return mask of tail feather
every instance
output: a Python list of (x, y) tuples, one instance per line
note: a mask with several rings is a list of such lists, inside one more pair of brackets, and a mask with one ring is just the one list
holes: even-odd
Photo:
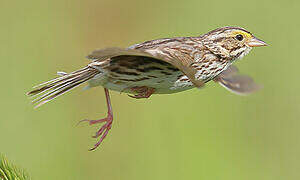
[(83, 77), (81, 76), (77, 76), (79, 75), (75, 74), (71, 73), (73, 74), (66, 75), (63, 77), (59, 79), (58, 80), (58, 77), (56, 81), (48, 81), (48, 84), (44, 84), (44, 86), (36, 90), (29, 92), (30, 93), (34, 93), (34, 95), (30, 97), (34, 97), (38, 95), (43, 92), (44, 92), (45, 89), (49, 90), (49, 88), (54, 89), (56, 89), (58, 87), (62, 87), (64, 85), (69, 83), (70, 82), (71, 82), (76, 79), (81, 78)]
[(27, 93), (27, 95), (33, 98), (32, 103), (36, 104), (36, 108), (46, 103), (67, 92), (85, 82), (91, 79), (100, 72), (97, 70), (91, 67), (86, 67), (77, 71), (67, 74), (69, 73), (60, 73), (61, 76), (57, 78), (51, 80), (38, 85), (33, 88), (37, 88)]
[(62, 71), (58, 71), (57, 74), (57, 75), (62, 76), (69, 74), (67, 73)]
[[(79, 85), (89, 79), (91, 78), (89, 76), (85, 77), (79, 76), (81, 77), (74, 77), (70, 79), (63, 81), (52, 87), (50, 88), (53, 90), (48, 90), (46, 91), (48, 92), (42, 91), (46, 93), (44, 93), (37, 98), (33, 100), (33, 103), (38, 103), (46, 99), (50, 100), (54, 98), (57, 97), (60, 92), (67, 92), (70, 88), (71, 86), (73, 89), (73, 85)], [(50, 99), (50, 97), (54, 97), (52, 98)]]
[[(76, 79), (73, 81), (74, 78), (70, 78), (72, 79), (61, 82), (56, 85), (52, 87), (47, 89), (47, 93), (45, 90), (40, 92), (41, 93), (36, 94), (35, 97), (37, 96), (39, 97), (35, 98), (33, 101), (33, 103), (37, 103), (41, 101), (49, 96), (50, 96), (54, 93), (59, 91), (65, 88), (75, 82)], [(41, 96), (38, 96), (39, 94)]]

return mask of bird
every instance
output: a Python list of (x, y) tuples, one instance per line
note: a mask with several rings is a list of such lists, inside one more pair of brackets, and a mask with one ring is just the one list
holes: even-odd
[(253, 47), (268, 46), (265, 42), (257, 38), (251, 33), (244, 28), (231, 26), (226, 26), (211, 31), (203, 35), (188, 37), (165, 38), (147, 41), (124, 48), (115, 47), (102, 49), (94, 51), (85, 58), (92, 61), (81, 69), (69, 73), (63, 72), (57, 72), (58, 77), (51, 80), (35, 86), (33, 90), (26, 94), (33, 98), (32, 103), (38, 107), (48, 102), (78, 86), (87, 82), (85, 89), (102, 86), (105, 94), (107, 107), (107, 117), (96, 120), (81, 120), (80, 122), (88, 122), (89, 125), (102, 124), (102, 125), (93, 137), (98, 138), (97, 142), (90, 150), (95, 150), (103, 141), (112, 127), (113, 119), (113, 113), (109, 90), (128, 93), (129, 97), (138, 99), (147, 98), (154, 94), (170, 94), (179, 92), (194, 88), (202, 89), (206, 83), (213, 81), (219, 84), (234, 93), (241, 95), (251, 94), (261, 87), (255, 83), (251, 77), (240, 74), (237, 68), (233, 63), (248, 54)]

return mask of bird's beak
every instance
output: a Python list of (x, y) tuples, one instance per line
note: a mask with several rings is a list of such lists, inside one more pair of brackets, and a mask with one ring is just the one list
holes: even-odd
[(253, 36), (252, 39), (250, 39), (247, 43), (247, 44), (249, 47), (253, 47), (268, 46), (266, 45), (268, 44), (263, 41)]

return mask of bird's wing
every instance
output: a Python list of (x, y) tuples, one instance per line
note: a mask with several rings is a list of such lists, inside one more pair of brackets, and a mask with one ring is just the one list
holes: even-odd
[(161, 53), (159, 49), (154, 49), (156, 48), (150, 49), (130, 49), (132, 48), (125, 49), (119, 48), (113, 47), (115, 48), (110, 48), (99, 50), (94, 51), (89, 55), (86, 57), (89, 59), (94, 60), (99, 62), (107, 60), (107, 59), (119, 56), (137, 56), (154, 58), (154, 59), (169, 63), (170, 64), (177, 68), (187, 76), (196, 87), (200, 87), (204, 86), (204, 82), (201, 80), (197, 80), (195, 77), (196, 72), (198, 72), (194, 68), (189, 66), (189, 60), (186, 60), (188, 57), (178, 54), (175, 56), (168, 56)]
[(231, 65), (230, 67), (217, 76), (214, 80), (216, 82), (217, 82), (228, 90), (236, 94), (243, 95), (245, 95), (250, 94), (255, 92), (261, 88), (261, 86), (255, 83), (251, 77), (244, 75), (242, 75), (238, 74), (238, 70), (235, 66)]

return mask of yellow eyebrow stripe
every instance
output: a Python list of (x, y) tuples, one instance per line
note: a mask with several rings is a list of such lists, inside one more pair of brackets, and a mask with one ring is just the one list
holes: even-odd
[(240, 34), (244, 36), (244, 37), (248, 39), (248, 38), (252, 38), (252, 35), (249, 33), (243, 31), (237, 30), (238, 31), (233, 31), (232, 35), (233, 33), (233, 37), (234, 36), (238, 34)]

